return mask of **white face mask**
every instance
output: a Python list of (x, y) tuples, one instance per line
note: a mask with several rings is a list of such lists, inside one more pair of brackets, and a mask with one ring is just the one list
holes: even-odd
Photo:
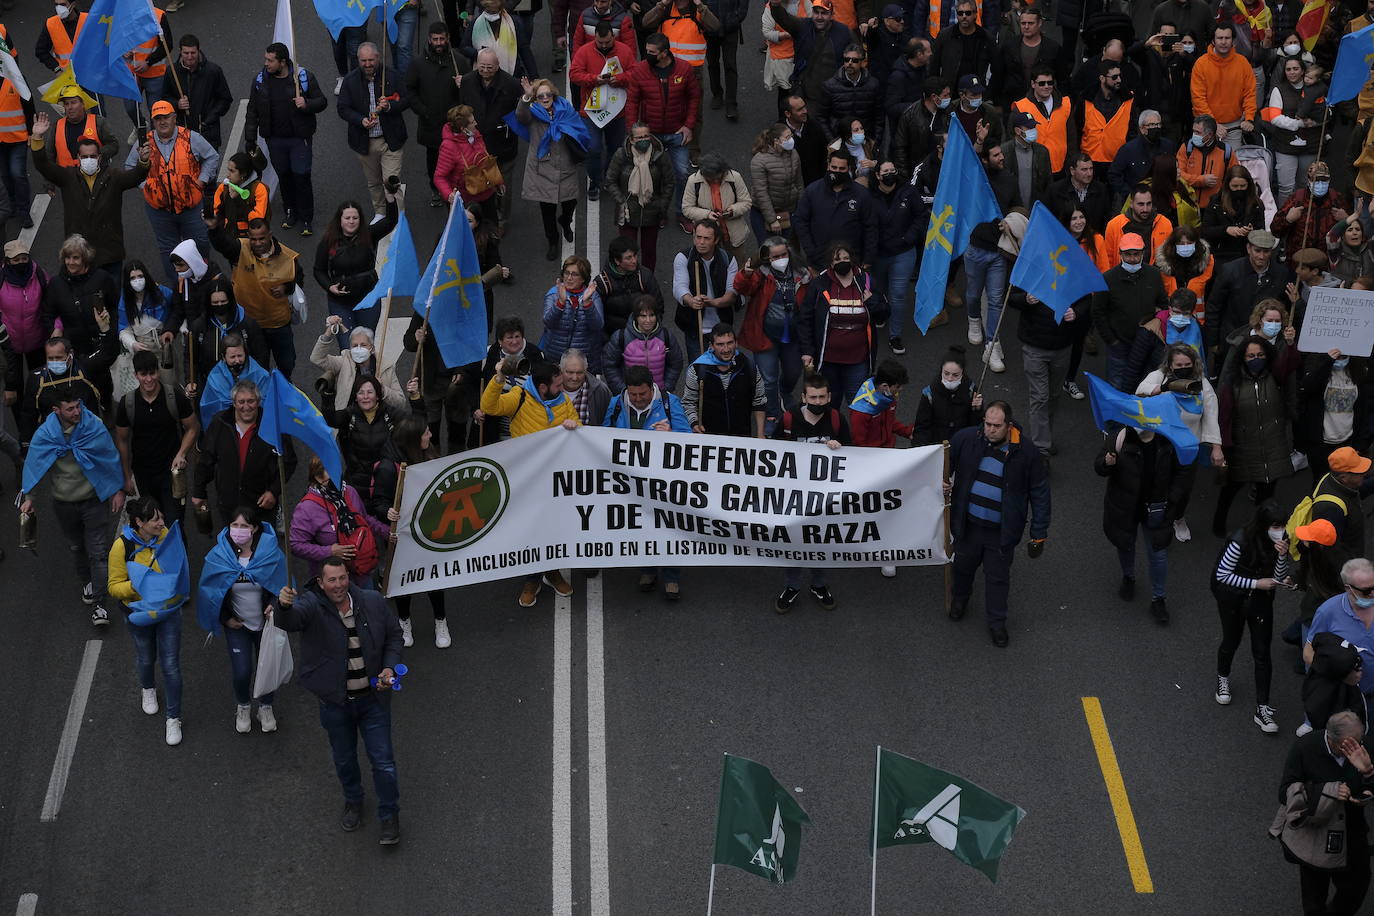
[(130, 278), (130, 286), (133, 291), (139, 293), (144, 292), (146, 285), (146, 278), (141, 277)]
[(942, 378), (942, 384), (945, 389), (951, 391), (957, 390), (962, 384), (962, 379), (951, 380)]
[(501, 20), (501, 14), (492, 12), (483, 12), (483, 18), (490, 22), (495, 22)]
[(188, 267), (185, 271), (178, 271), (176, 276), (180, 279), (187, 279), (192, 278), (193, 274), (192, 269)]
[(795, 139), (790, 136), (780, 141), (780, 148), (784, 151), (792, 151), (795, 146)]
[(1196, 253), (1196, 246), (1193, 242), (1176, 245), (1176, 252), (1178, 256), (1185, 258), (1190, 258)]
[(70, 10), (67, 5), (58, 4), (54, 7), (57, 18), (66, 18)]
[(1299, 55), (1302, 49), (1300, 44), (1285, 44), (1282, 49), (1284, 54), (1289, 57), (1295, 57)]
[(773, 258), (770, 262), (770, 265), (775, 272), (781, 274), (786, 272), (790, 265), (790, 257)]
[(1192, 54), (1195, 50), (1195, 45), (1191, 44), (1180, 44), (1179, 49), (1184, 53), (1188, 54)]
[(1122, 269), (1129, 273), (1134, 273), (1139, 271), (1143, 265), (1143, 261), (1136, 263), (1130, 263), (1123, 260), (1120, 265)]
[(355, 364), (360, 364), (366, 361), (371, 356), (371, 352), (370, 348), (364, 345), (350, 347), (350, 355)]
[(1037, 140), (1038, 134), (1038, 128), (1032, 127), (1025, 130), (1024, 135), (1024, 139), (1026, 143), (1033, 143)]
[(1182, 314), (1171, 314), (1169, 318), (1170, 324), (1174, 327), (1181, 330), (1187, 328), (1190, 324), (1192, 320), (1191, 316)]
[(99, 170), (99, 159), (96, 157), (82, 157), (80, 160), (80, 169), (82, 173), (88, 176), (93, 175)]
[(1279, 528), (1269, 528), (1267, 532), (1270, 539), (1275, 543), (1283, 541), (1287, 531), (1281, 527)]

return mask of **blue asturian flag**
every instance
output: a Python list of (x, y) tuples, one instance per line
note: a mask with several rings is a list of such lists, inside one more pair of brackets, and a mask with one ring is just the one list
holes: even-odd
[(229, 530), (227, 526), (219, 532), (216, 542), (206, 555), (199, 578), (197, 596), (197, 616), (199, 624), (208, 632), (214, 633), (220, 629), (219, 616), (225, 596), (241, 574), (275, 597), (288, 582), (286, 557), (282, 550), (274, 528), (270, 523), (262, 523), (255, 548), (247, 566), (240, 565), (235, 547), (229, 537)]
[(376, 305), (389, 293), (394, 296), (414, 296), (419, 280), (418, 259), (405, 211), (401, 210), (396, 226), (390, 236), (390, 241), (382, 255), (383, 260), (378, 273), (378, 281), (371, 291), (354, 307), (355, 311), (366, 309)]
[[(380, 8), (383, 0), (313, 0), (317, 14), (330, 33), (333, 39), (337, 40), (343, 28), (361, 26), (367, 22), (372, 10)], [(291, 49), (294, 54), (296, 49)]]
[(1090, 399), (1095, 424), (1101, 431), (1108, 432), (1108, 425), (1113, 423), (1141, 430), (1151, 430), (1169, 440), (1173, 445), (1181, 463), (1187, 465), (1193, 463), (1197, 456), (1199, 440), (1184, 422), (1183, 413), (1201, 413), (1200, 399), (1195, 396), (1166, 392), (1148, 398), (1122, 392), (1090, 373), (1085, 373), (1089, 381)]
[(1370, 77), (1371, 60), (1374, 56), (1374, 23), (1358, 30), (1345, 35), (1341, 38), (1326, 97), (1326, 105), (1330, 106), (1357, 97)]
[(481, 269), (473, 235), (461, 206), (451, 209), (445, 230), (424, 273), (421, 277), (413, 299), (415, 313), (428, 316), (429, 332), (433, 336), (447, 367), (457, 367), (480, 361), (486, 356), (488, 335), (485, 301), (481, 280)]
[(202, 426), (206, 425), (215, 415), (231, 406), (230, 392), (238, 379), (251, 381), (258, 387), (260, 394), (264, 395), (269, 379), (267, 371), (251, 357), (247, 357), (245, 365), (236, 379), (227, 365), (222, 360), (214, 366), (208, 375), (199, 405)]
[(122, 55), (162, 33), (150, 0), (95, 0), (72, 50), (71, 65), (75, 79), (86, 90), (136, 101), (141, 98), (140, 87)]
[(101, 501), (111, 498), (124, 484), (122, 462), (110, 433), (96, 415), (83, 405), (80, 419), (67, 438), (64, 434), (57, 413), (50, 413), (33, 435), (23, 468), (22, 485), (24, 493), (31, 494), (56, 460), (70, 453), (74, 458)]
[[(128, 605), (133, 611), (128, 619), (136, 626), (147, 626), (180, 609), (190, 598), (190, 569), (179, 522), (175, 522), (170, 528), (165, 530), (162, 538), (153, 548), (152, 563), (147, 565), (128, 559), (126, 565), (131, 585), (140, 597)], [(138, 540), (132, 529), (126, 526), (123, 533), (138, 545), (149, 546)]]
[(332, 481), (342, 489), (344, 483), (342, 458), (332, 429), (314, 403), (275, 368), (264, 391), (259, 435), (276, 449), (279, 455), (283, 452), (282, 435), (291, 435), (311, 449), (321, 460)]
[(977, 224), (1001, 219), (1003, 215), (981, 163), (957, 118), (950, 122), (940, 174), (929, 220), (916, 290), (914, 321), (923, 334), (927, 332), (931, 321), (943, 307), (949, 264), (967, 248), (971, 231)]
[(1081, 246), (1044, 205), (1037, 201), (1034, 205), (1021, 248), (1010, 275), (1010, 284), (1019, 288), (1051, 308), (1058, 323), (1062, 323), (1065, 312), (1075, 302), (1093, 292), (1106, 291), (1107, 285), (1097, 267)]

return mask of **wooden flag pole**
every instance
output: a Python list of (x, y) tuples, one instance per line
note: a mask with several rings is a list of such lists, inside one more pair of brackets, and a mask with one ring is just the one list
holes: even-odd
[[(1309, 186), (1309, 197), (1305, 213), (1300, 248), (1307, 247), (1308, 234), (1311, 223), (1311, 214), (1314, 201), (1314, 197)], [(1320, 163), (1330, 108), (1326, 107), (1323, 112), (1318, 145), (1316, 162)]]
[(383, 300), (375, 333), (375, 348), (378, 372), (380, 373), (384, 350), (386, 331), (392, 299), (392, 287), (388, 287), (387, 292)]
[[(703, 328), (704, 316), (704, 307), (696, 310), (698, 335), (700, 352), (705, 352), (704, 330)], [(695, 294), (699, 296), (702, 292), (701, 261), (699, 260), (694, 263), (694, 277), (697, 290)]]
[[(279, 482), (281, 495), (278, 500), (278, 509), (282, 514), (284, 535), (283, 540), (289, 537), (290, 523), (286, 507), (286, 475), (284, 465), (285, 461), (283, 453), (285, 447), (283, 443), (282, 450), (277, 454), (278, 462)], [(296, 587), (296, 582), (291, 566), (289, 553), (284, 543), (281, 547), (286, 557), (286, 569), (288, 576), (288, 584), (294, 591)], [(278, 436), (280, 442), (282, 437), (279, 430)], [(342, 481), (338, 482), (342, 485)]]
[(172, 55), (171, 50), (166, 39), (165, 32), (160, 30), (159, 33), (159, 39), (162, 47), (167, 58), (167, 63), (166, 67), (171, 74), (179, 96), (186, 96), (175, 69), (175, 60)]
[[(398, 467), (396, 488), (391, 508), (399, 513), (407, 467), (406, 463), (400, 463)], [(387, 594), (390, 587), (394, 563), (393, 563), (396, 544), (389, 539), (386, 561), (386, 578), (383, 584), (383, 595)], [(394, 534), (396, 527), (396, 523), (392, 523), (388, 520)]]
[(872, 864), (871, 869), (870, 894), (870, 916), (876, 916), (876, 865), (879, 805), (879, 787), (881, 763), (881, 745), (877, 745), (875, 764), (872, 846), (871, 851)]

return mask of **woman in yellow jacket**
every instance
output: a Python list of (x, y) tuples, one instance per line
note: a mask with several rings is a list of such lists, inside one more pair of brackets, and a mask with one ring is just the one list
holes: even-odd
[[(170, 536), (160, 509), (155, 500), (145, 497), (129, 499), (125, 508), (130, 522), (121, 531), (110, 551), (108, 569), (108, 590), (111, 597), (123, 603), (136, 656), (136, 670), (141, 690), (141, 702), (144, 713), (154, 716), (159, 710), (154, 675), (154, 658), (162, 671), (166, 704), (165, 738), (168, 745), (179, 745), (182, 737), (181, 709), (182, 681), (179, 658), (183, 607), (189, 595), (177, 595), (165, 602), (174, 606), (151, 609), (138, 606), (145, 602), (130, 577), (129, 563), (149, 568), (151, 574), (176, 576), (180, 570), (161, 568), (154, 551)], [(187, 562), (183, 548), (178, 554), (181, 565)]]
[[(498, 364), (494, 375), (482, 392), (480, 408), (485, 415), (510, 417), (510, 433), (513, 438), (561, 426), (567, 430), (576, 429), (580, 424), (576, 408), (562, 388), (562, 372), (558, 366), (547, 362), (536, 362), (522, 383), (503, 393), (506, 363)], [(544, 584), (549, 585), (559, 596), (566, 597), (573, 594), (572, 585), (565, 580), (558, 569), (553, 569), (541, 576), (537, 573), (526, 578), (518, 599), (519, 606), (528, 608), (534, 605)]]

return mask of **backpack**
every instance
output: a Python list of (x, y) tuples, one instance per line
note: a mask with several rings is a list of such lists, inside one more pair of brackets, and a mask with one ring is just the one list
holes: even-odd
[[(168, 384), (162, 384), (163, 399), (168, 413), (174, 422), (180, 424), (180, 418), (177, 411), (175, 396)], [(122, 403), (125, 415), (129, 420), (131, 430), (135, 413), (134, 408), (135, 402), (134, 398), (139, 392), (136, 387), (125, 394)]]
[(339, 528), (339, 518), (332, 503), (316, 493), (308, 490), (302, 499), (312, 501), (326, 508), (334, 527), (338, 544), (355, 547), (355, 557), (345, 563), (350, 573), (358, 575), (367, 575), (374, 571), (379, 564), (379, 551), (375, 536), (365, 520), (357, 518), (358, 513), (353, 513), (355, 525), (352, 531), (345, 533)]
[[(1295, 562), (1301, 558), (1301, 542), (1296, 533), (1296, 528), (1310, 524), (1314, 506), (1319, 502), (1331, 502), (1339, 506), (1343, 512), (1349, 511), (1346, 502), (1338, 496), (1327, 494), (1314, 496), (1309, 494), (1298, 503), (1289, 518), (1286, 527), (1290, 555)], [(1324, 475), (1318, 485), (1317, 490), (1329, 475)]]

